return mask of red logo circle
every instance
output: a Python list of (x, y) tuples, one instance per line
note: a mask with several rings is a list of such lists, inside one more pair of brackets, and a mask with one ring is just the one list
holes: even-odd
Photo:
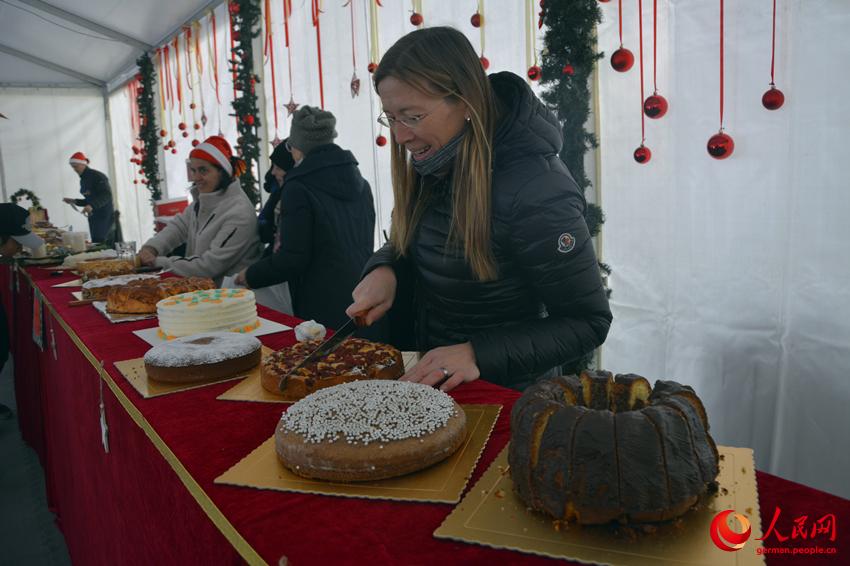
[[(746, 517), (731, 510), (726, 510), (717, 514), (713, 519), (710, 526), (710, 536), (715, 545), (722, 550), (729, 552), (737, 551), (744, 547), (751, 534), (751, 526), (749, 521)], [(728, 525), (728, 517), (733, 513), (742, 528), (742, 532), (736, 532)]]

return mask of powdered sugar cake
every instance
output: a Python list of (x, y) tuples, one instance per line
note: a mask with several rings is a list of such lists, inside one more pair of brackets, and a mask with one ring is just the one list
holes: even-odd
[(460, 406), (444, 392), (419, 383), (392, 381), (356, 381), (317, 391), (291, 406), (282, 416), (275, 433), (275, 446), (279, 460), (295, 474), (310, 478), (346, 482), (376, 480), (399, 476), (426, 468), (449, 457), (462, 445), (466, 436), (466, 416)]
[(153, 347), (144, 356), (145, 369), (149, 378), (158, 381), (173, 383), (193, 383), (238, 375), (258, 365), (261, 359), (261, 342), (252, 336), (227, 332), (212, 332), (184, 337), (163, 343)]

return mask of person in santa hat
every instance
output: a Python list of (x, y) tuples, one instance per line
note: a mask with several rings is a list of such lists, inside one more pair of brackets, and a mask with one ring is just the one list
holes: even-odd
[(92, 242), (97, 243), (107, 242), (114, 225), (114, 212), (112, 192), (108, 178), (103, 173), (88, 167), (89, 159), (81, 152), (75, 152), (69, 160), (70, 167), (80, 176), (80, 191), (84, 198), (80, 199), (64, 198), (63, 202), (83, 207), (81, 212), (88, 217), (90, 235)]
[[(193, 203), (170, 221), (164, 229), (144, 244), (138, 255), (141, 264), (160, 266), (182, 276), (199, 276), (211, 278), (220, 286), (225, 275), (233, 275), (258, 260), (261, 255), (261, 246), (258, 234), (256, 210), (242, 189), (238, 177), (245, 171), (245, 162), (233, 155), (231, 147), (223, 137), (212, 136), (191, 150), (187, 164), (193, 184), (191, 190)], [(184, 257), (167, 256), (185, 242), (186, 252)]]

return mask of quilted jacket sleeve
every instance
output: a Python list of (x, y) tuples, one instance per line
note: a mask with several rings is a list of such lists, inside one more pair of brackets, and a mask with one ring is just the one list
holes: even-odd
[(509, 217), (505, 247), (523, 271), (526, 280), (548, 312), (547, 318), (511, 324), (477, 333), (471, 340), (481, 374), (489, 380), (505, 385), (511, 385), (511, 376), (535, 374), (576, 359), (604, 343), (612, 318), (589, 231), (583, 217), (585, 202), (574, 181), (567, 175), (557, 172), (548, 172), (529, 181), (517, 191)]

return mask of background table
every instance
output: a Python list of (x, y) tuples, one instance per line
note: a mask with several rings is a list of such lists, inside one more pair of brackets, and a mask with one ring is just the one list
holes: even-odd
[[(156, 320), (111, 324), (91, 307), (67, 307), (73, 289), (52, 287), (76, 276), (52, 276), (50, 270), (36, 267), (14, 270), (8, 264), (0, 266), (0, 292), (12, 326), (12, 350), (15, 362), (15, 381), (22, 435), (38, 454), (45, 469), (48, 497), (75, 564), (176, 564), (277, 563), (285, 555), (292, 564), (462, 564), (544, 563), (552, 560), (517, 553), (434, 539), (432, 533), (452, 510), (452, 505), (374, 501), (266, 491), (213, 484), (215, 479), (271, 435), (282, 411), (279, 404), (219, 401), (215, 398), (234, 385), (230, 382), (145, 400), (119, 374), (112, 363), (141, 356), (149, 347), (130, 331), (155, 326)], [(850, 501), (758, 471), (758, 482), (763, 525), (766, 530), (777, 506), (783, 511), (778, 525), (789, 535), (792, 517), (807, 515), (810, 522), (830, 512), (838, 518), (838, 560), (849, 555), (847, 523), (850, 518)], [(509, 413), (519, 393), (481, 380), (460, 387), (451, 394), (460, 403), (500, 403), (505, 405), (470, 483), (471, 487), (509, 439)], [(44, 301), (44, 348), (40, 350), (32, 338), (33, 300)], [(277, 349), (294, 341), (292, 331), (261, 337), (263, 344)], [(261, 316), (294, 326), (299, 320), (261, 307)], [(108, 425), (109, 453), (101, 443), (100, 402)], [(768, 564), (799, 563), (800, 557), (768, 556)], [(794, 548), (824, 543), (820, 541), (792, 541)], [(765, 546), (778, 545), (774, 536)]]

